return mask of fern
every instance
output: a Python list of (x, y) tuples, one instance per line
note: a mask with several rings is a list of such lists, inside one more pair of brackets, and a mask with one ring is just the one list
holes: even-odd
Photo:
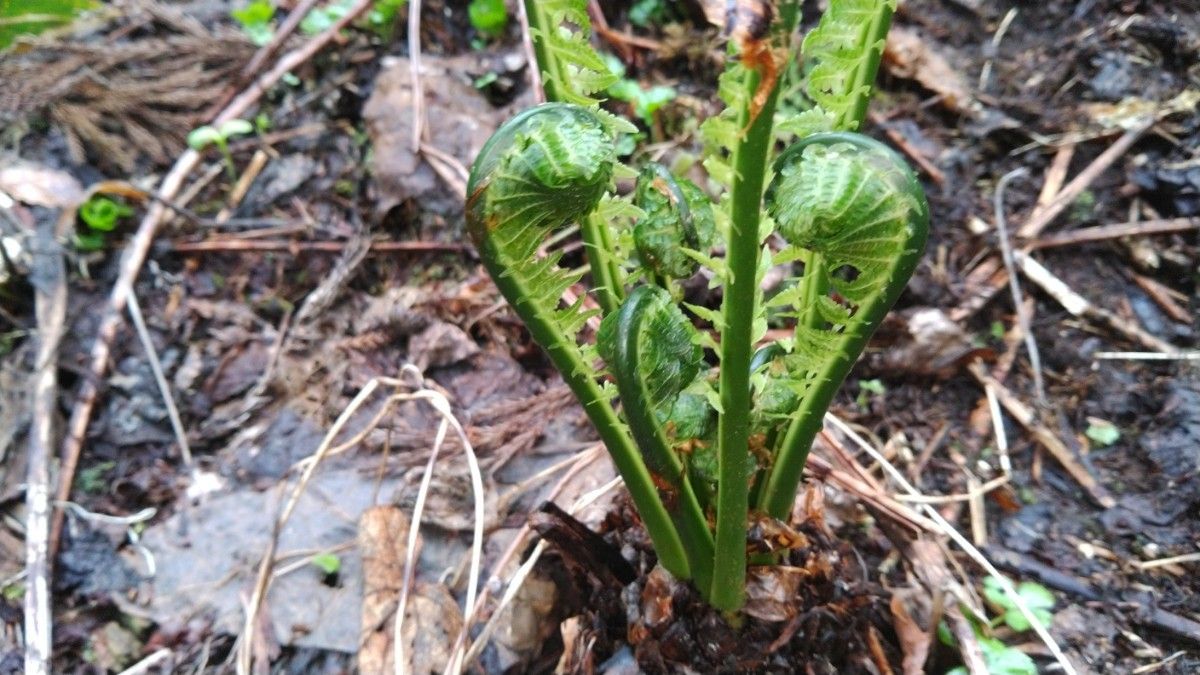
[(565, 102), (585, 106), (596, 106), (600, 101), (591, 95), (606, 89), (618, 80), (617, 76), (610, 72), (604, 60), (589, 44), (590, 24), (585, 2), (581, 0), (525, 0), (533, 40), (539, 64), (542, 68), (543, 87), (549, 100)]
[(828, 8), (815, 29), (805, 38), (802, 50), (805, 58), (815, 62), (808, 79), (808, 95), (822, 110), (833, 118), (833, 129), (855, 131), (861, 124), (871, 93), (892, 13), (895, 8), (895, 0), (830, 0)]
[(771, 300), (773, 306), (791, 306), (796, 325), (794, 336), (772, 360), (776, 367), (759, 386), (758, 417), (770, 419), (789, 409), (799, 411), (790, 423), (760, 497), (759, 507), (774, 515), (789, 509), (810, 444), (819, 427), (822, 413), (880, 321), (894, 303), (923, 251), (928, 225), (928, 206), (916, 177), (903, 161), (884, 145), (860, 134), (842, 132), (812, 135), (788, 149), (777, 161), (775, 178), (767, 193), (768, 212), (775, 218), (780, 233), (796, 250), (789, 255), (808, 258), (801, 284)]
[[(780, 519), (788, 514), (813, 437), (836, 390), (911, 273), (924, 243), (928, 214), (923, 194), (909, 168), (885, 146), (849, 131), (860, 127), (895, 0), (830, 0), (829, 10), (801, 47), (815, 66), (806, 87), (815, 105), (805, 112), (776, 114), (780, 71), (789, 73), (793, 93), (800, 68), (786, 66), (800, 2), (780, 0), (776, 23), (734, 27), (729, 65), (718, 86), (727, 110), (701, 125), (710, 182), (721, 194), (715, 205), (698, 187), (655, 164), (637, 174), (633, 200), (612, 195), (614, 176), (623, 170), (614, 156), (614, 135), (630, 128), (629, 123), (602, 111), (594, 94), (610, 84), (613, 76), (587, 41), (590, 28), (584, 0), (525, 0), (549, 103), (520, 114), (501, 128), (475, 161), (469, 183), (467, 226), (493, 279), (579, 399), (614, 459), (666, 570), (695, 583), (703, 596), (717, 608), (734, 613), (744, 601), (747, 521), (752, 505)], [(557, 252), (538, 258), (554, 229), (578, 222), (589, 262), (587, 270), (563, 270)], [(581, 339), (582, 328), (597, 312), (585, 309), (585, 298), (565, 306), (559, 298), (588, 273), (603, 317), (595, 348)], [(702, 267), (722, 291), (720, 309), (681, 303), (681, 283)], [(767, 272), (799, 264), (803, 272), (769, 301), (761, 290)], [(753, 351), (767, 333), (767, 314), (795, 325), (791, 336)], [(777, 252), (767, 245), (774, 232), (788, 244)], [(773, 161), (778, 144), (800, 139)], [(711, 370), (705, 349), (716, 355), (719, 367)], [(714, 330), (696, 330), (697, 319)]]
[(578, 344), (577, 334), (592, 313), (582, 310), (583, 298), (568, 307), (560, 307), (560, 298), (583, 274), (561, 269), (557, 252), (538, 259), (537, 250), (553, 230), (568, 223), (587, 219), (600, 203), (611, 182), (616, 159), (611, 131), (592, 110), (571, 104), (549, 103), (527, 110), (505, 123), (484, 146), (472, 167), (468, 183), (467, 227), (495, 284), (527, 326), (534, 340), (544, 349), (595, 425), (626, 482), (666, 569), (686, 579), (691, 572), (684, 546), (641, 456), (612, 407), (611, 396), (596, 383), (600, 374), (594, 365), (597, 355), (594, 346)]

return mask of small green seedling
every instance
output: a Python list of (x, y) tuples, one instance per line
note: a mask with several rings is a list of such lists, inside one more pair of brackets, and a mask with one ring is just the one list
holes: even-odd
[[(989, 577), (984, 580), (984, 598), (993, 609), (1001, 614), (996, 619), (1017, 632), (1029, 631), (1032, 626), (1017, 606), (1004, 591), (1000, 581), (995, 577)], [(1052, 610), (1055, 603), (1054, 597), (1050, 591), (1036, 582), (1025, 581), (1016, 585), (1016, 591), (1034, 616), (1044, 625), (1049, 625), (1053, 619)]]
[(1085, 429), (1085, 434), (1087, 438), (1099, 446), (1104, 447), (1110, 446), (1114, 444), (1120, 439), (1121, 435), (1119, 428), (1111, 422), (1098, 418), (1088, 417), (1089, 426)]
[(322, 574), (323, 582), (327, 585), (336, 586), (341, 567), (341, 560), (336, 554), (328, 552), (315, 555), (311, 559), (309, 563)]
[(228, 144), (229, 139), (235, 136), (248, 134), (254, 132), (254, 126), (250, 121), (239, 119), (233, 119), (223, 123), (218, 127), (206, 125), (193, 130), (187, 137), (188, 146), (199, 152), (209, 145), (216, 145), (223, 157), (227, 174), (231, 182), (237, 182), (238, 174)]
[(106, 233), (113, 231), (121, 218), (128, 217), (134, 213), (132, 208), (124, 204), (100, 195), (93, 195), (79, 207), (78, 215), (86, 226), (85, 230), (76, 232), (74, 240), (75, 249), (82, 251), (96, 251), (104, 247)]
[[(745, 601), (749, 518), (788, 519), (811, 446), (835, 393), (918, 264), (926, 240), (929, 214), (923, 190), (906, 162), (883, 144), (860, 134), (895, 0), (831, 0), (818, 26), (798, 44), (799, 0), (780, 0), (770, 23), (732, 31), (737, 54), (720, 80), (719, 93), (727, 108), (701, 125), (708, 184), (721, 195), (716, 201), (696, 184), (653, 162), (635, 171), (618, 162), (618, 138), (638, 131), (633, 124), (600, 108), (596, 93), (608, 91), (622, 80), (588, 42), (589, 20), (586, 0), (524, 0), (548, 103), (516, 114), (489, 139), (472, 166), (467, 186), (466, 227), (496, 285), (580, 401), (624, 480), (664, 569), (690, 582), (711, 605), (733, 617)], [(812, 108), (792, 113), (776, 110), (780, 77), (801, 54), (812, 67), (803, 86)], [(577, 223), (589, 264), (583, 269), (562, 266), (556, 230)], [(684, 282), (700, 275), (721, 289), (719, 307), (684, 303)], [(585, 276), (597, 310), (561, 298)], [(784, 290), (765, 298), (762, 279), (774, 267), (784, 272)], [(783, 339), (768, 339), (768, 315), (789, 328)], [(615, 178), (637, 178), (632, 194), (617, 195)], [(593, 344), (583, 328), (602, 316)]]
[(869, 395), (883, 396), (886, 392), (886, 388), (882, 381), (878, 379), (859, 380), (859, 394), (855, 401), (860, 408), (865, 408), (869, 399)]
[(489, 38), (495, 38), (503, 33), (508, 23), (508, 15), (504, 0), (471, 0), (468, 9), (468, 14), (471, 25), (481, 34)]
[[(1019, 649), (1008, 645), (998, 639), (985, 634), (979, 624), (972, 621), (972, 628), (982, 652), (984, 662), (988, 675), (1037, 675), (1038, 671), (1034, 660)], [(956, 646), (957, 642), (945, 622), (940, 622), (937, 629), (938, 640), (950, 647)], [(946, 675), (969, 675), (968, 669), (963, 665), (947, 671)]]
[(273, 21), (275, 9), (269, 0), (252, 0), (243, 8), (230, 10), (230, 15), (240, 26), (251, 42), (258, 46), (263, 46), (269, 43), (274, 37)]
[(611, 73), (618, 79), (605, 90), (606, 94), (614, 99), (626, 102), (632, 106), (634, 114), (649, 128), (653, 128), (655, 115), (660, 108), (676, 99), (676, 91), (671, 86), (657, 85), (645, 88), (635, 80), (625, 78), (626, 69), (619, 59), (611, 55), (605, 55), (605, 59)]

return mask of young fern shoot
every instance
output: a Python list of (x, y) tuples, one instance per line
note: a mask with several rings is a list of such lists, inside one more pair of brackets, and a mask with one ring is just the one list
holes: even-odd
[[(928, 228), (928, 207), (915, 175), (893, 151), (853, 131), (861, 126), (895, 0), (832, 0), (820, 23), (803, 42), (804, 57), (815, 63), (806, 86), (811, 109), (777, 111), (780, 75), (793, 57), (799, 1), (764, 2), (753, 26), (729, 30), (738, 53), (719, 83), (727, 110), (702, 125), (709, 179), (724, 190), (715, 204), (701, 188), (654, 163), (642, 167), (632, 195), (614, 196), (614, 174), (624, 171), (615, 155), (615, 135), (635, 128), (601, 109), (593, 94), (607, 86), (611, 75), (589, 43), (586, 0), (524, 0), (547, 96), (551, 102), (516, 115), (489, 140), (472, 166), (467, 201), (467, 228), (497, 286), (579, 399), (622, 475), (665, 570), (692, 583), (708, 602), (732, 617), (744, 602), (749, 518), (787, 518), (812, 441), (834, 394), (918, 263)], [(581, 339), (590, 312), (582, 299), (564, 307), (563, 293), (585, 278), (560, 266), (560, 253), (537, 254), (554, 229), (578, 222), (589, 264), (590, 290), (603, 318), (594, 346)], [(720, 309), (683, 304), (680, 284), (702, 268), (723, 291)], [(783, 266), (794, 283), (770, 299), (763, 298), (762, 277), (772, 266)], [(795, 325), (789, 338), (765, 344), (768, 312)], [(777, 231), (787, 247), (774, 253), (765, 243)], [(775, 158), (782, 141), (797, 140)], [(711, 324), (711, 330), (697, 329), (697, 319)]]

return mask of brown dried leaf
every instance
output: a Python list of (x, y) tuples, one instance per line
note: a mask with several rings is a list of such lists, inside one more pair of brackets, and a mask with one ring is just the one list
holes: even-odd
[(905, 675), (921, 675), (924, 671), (924, 664), (928, 656), (933, 637), (932, 631), (923, 630), (914, 615), (928, 619), (930, 612), (928, 595), (920, 589), (896, 589), (893, 593), (890, 603), (894, 626), (904, 654), (902, 666)]
[(410, 523), (408, 516), (400, 509), (390, 505), (368, 508), (359, 519), (358, 542), (362, 557), (363, 571), (363, 595), (360, 648), (358, 655), (359, 672), (366, 674), (393, 672), (392, 624), (403, 579), (403, 568)]
[[(76, 179), (68, 173), (33, 163), (23, 161), (0, 168), (0, 192), (6, 193), (15, 200), (28, 204), (52, 208), (76, 208), (84, 201), (84, 190)], [(0, 160), (8, 165), (10, 158), (5, 158)]]
[(791, 566), (755, 566), (748, 570), (746, 593), (747, 599), (744, 610), (746, 614), (764, 621), (779, 622), (787, 621), (795, 617), (800, 606), (797, 596), (801, 582), (810, 575), (809, 571), (803, 568)]
[(888, 35), (882, 62), (894, 76), (915, 80), (927, 89), (940, 95), (944, 106), (957, 112), (968, 112), (973, 99), (970, 87), (960, 73), (939, 53), (932, 51), (931, 44), (911, 29), (901, 25), (893, 25)]
[(907, 373), (930, 376), (950, 376), (962, 364), (979, 356), (989, 356), (992, 350), (977, 348), (966, 333), (939, 308), (916, 308), (890, 316), (882, 325), (877, 339), (879, 344), (886, 344), (888, 348), (879, 352), (877, 367), (893, 373)]

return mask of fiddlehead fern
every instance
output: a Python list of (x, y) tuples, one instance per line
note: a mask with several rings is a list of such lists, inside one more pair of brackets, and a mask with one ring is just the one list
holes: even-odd
[[(645, 462), (660, 489), (669, 493), (668, 507), (682, 538), (696, 583), (703, 587), (710, 583), (713, 554), (713, 540), (697, 496), (685, 475), (685, 468), (665, 431), (673, 413), (679, 412), (682, 418), (694, 417), (691, 408), (675, 411), (683, 390), (694, 382), (705, 366), (702, 351), (697, 342), (694, 327), (665, 290), (656, 286), (641, 286), (629, 295), (618, 312), (606, 317), (597, 338), (599, 349), (616, 379), (624, 414)], [(693, 420), (687, 420), (688, 426), (698, 426)]]
[(790, 147), (776, 162), (776, 175), (767, 193), (767, 207), (784, 239), (808, 254), (801, 284), (771, 300), (771, 305), (799, 307), (796, 330), (789, 353), (776, 357), (782, 372), (762, 390), (784, 386), (800, 401), (775, 459), (759, 505), (774, 517), (783, 517), (790, 508), (810, 444), (822, 423), (822, 413), (887, 311), (895, 302), (919, 260), (927, 235), (929, 215), (924, 193), (911, 170), (892, 150), (872, 139), (852, 132), (815, 134)]
[(529, 109), (505, 123), (485, 145), (472, 168), (468, 184), (467, 226), (487, 269), (503, 295), (528, 327), (533, 338), (546, 352), (595, 425), (627, 485), (665, 568), (683, 579), (692, 574), (684, 547), (642, 458), (598, 384), (595, 348), (577, 343), (576, 335), (591, 313), (582, 310), (582, 300), (569, 307), (559, 308), (561, 294), (580, 279), (583, 272), (568, 272), (557, 265), (560, 255), (557, 251), (539, 259), (536, 251), (553, 228), (590, 216), (610, 185), (615, 161), (613, 139), (607, 126), (590, 110), (576, 105), (553, 103)]
[(634, 202), (644, 212), (633, 227), (633, 239), (642, 265), (654, 275), (667, 279), (679, 279), (688, 277), (695, 273), (700, 264), (696, 260), (685, 253), (684, 249), (705, 252), (711, 247), (715, 234), (715, 223), (712, 204), (702, 190), (689, 180), (675, 177), (662, 165), (650, 163), (639, 174), (635, 190)]

